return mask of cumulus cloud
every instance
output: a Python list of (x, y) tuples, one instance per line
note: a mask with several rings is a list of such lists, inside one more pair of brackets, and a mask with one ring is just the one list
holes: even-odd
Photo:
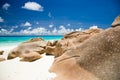
[(85, 30), (81, 28), (75, 29), (67, 28), (63, 25), (59, 25), (61, 26), (58, 26), (58, 28), (54, 27), (51, 28), (53, 29), (48, 29), (44, 27), (39, 27), (33, 28), (29, 26), (27, 29), (23, 29), (18, 32), (14, 32), (15, 30), (15, 28), (11, 28), (10, 30), (4, 29), (0, 29), (0, 35), (63, 35), (67, 33), (69, 33), (73, 31), (81, 31)]
[(1, 7), (5, 10), (9, 10), (8, 9), (10, 6), (10, 4), (6, 3)]
[(58, 32), (56, 28), (54, 28), (52, 32), (54, 34), (56, 34)]
[(32, 29), (30, 28), (23, 30), (21, 30), (20, 33), (27, 35), (39, 35), (46, 34), (47, 30), (46, 29), (42, 27), (40, 27)]
[(26, 28), (28, 29), (22, 30), (21, 29), (20, 34), (29, 35), (62, 35), (73, 31), (75, 30), (71, 29), (67, 28), (69, 29), (65, 28), (62, 24), (61, 27), (60, 25), (58, 29), (55, 28), (52, 30), (51, 31), (43, 27), (39, 27), (32, 29), (30, 28), (32, 27)]
[(60, 34), (64, 34), (70, 32), (70, 29), (66, 29), (62, 24), (60, 27), (59, 25), (58, 33)]
[(71, 24), (67, 24), (67, 26), (71, 26)]
[(32, 28), (33, 27), (29, 27), (28, 30), (31, 30)]
[(43, 11), (43, 7), (39, 4), (35, 2), (27, 2), (24, 4), (25, 5), (21, 7), (28, 10), (39, 11)]
[(7, 30), (5, 29), (1, 29), (0, 32), (7, 32)]
[(0, 22), (4, 22), (4, 20), (1, 16), (0, 18)]
[[(60, 25), (58, 29), (54, 28), (51, 32), (52, 35), (63, 35), (70, 32), (75, 31), (75, 29), (66, 28), (65, 26), (61, 25)], [(81, 32), (81, 29), (76, 29), (79, 31), (80, 30)]]
[(9, 30), (2, 28), (0, 31), (0, 35), (11, 35), (14, 29), (12, 28)]
[(28, 27), (33, 25), (29, 22), (26, 22), (22, 25)]
[(99, 27), (95, 25), (94, 25), (89, 27), (91, 28), (89, 29), (95, 29)]
[(55, 25), (51, 24), (50, 23), (49, 28), (51, 28)]

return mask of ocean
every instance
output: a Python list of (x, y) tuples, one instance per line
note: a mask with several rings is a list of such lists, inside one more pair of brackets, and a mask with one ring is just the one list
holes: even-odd
[(25, 41), (29, 40), (33, 38), (42, 38), (47, 41), (49, 40), (53, 41), (54, 40), (59, 40), (64, 36), (59, 36), (61, 35), (57, 36), (56, 35), (54, 36), (0, 36), (0, 50), (6, 50), (7, 48), (11, 48), (16, 46)]

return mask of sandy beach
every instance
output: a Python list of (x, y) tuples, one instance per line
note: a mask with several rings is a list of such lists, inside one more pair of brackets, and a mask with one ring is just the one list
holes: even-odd
[[(0, 80), (50, 80), (56, 75), (53, 73), (49, 73), (48, 71), (54, 60), (54, 57), (52, 56), (47, 56), (43, 54), (41, 59), (37, 60), (33, 62), (23, 62), (19, 61), (19, 58), (11, 59), (13, 60), (8, 60), (0, 62)], [(2, 55), (6, 58), (7, 58), (8, 52), (15, 47), (17, 46), (10, 46), (12, 47), (8, 46), (10, 47), (5, 47), (1, 49), (5, 50), (4, 55)]]

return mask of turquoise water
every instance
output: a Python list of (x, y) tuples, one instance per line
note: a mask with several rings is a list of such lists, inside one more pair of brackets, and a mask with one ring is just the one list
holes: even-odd
[(43, 39), (48, 41), (49, 40), (59, 40), (64, 36), (0, 36), (0, 47), (5, 46), (9, 46), (7, 45), (11, 46), (9, 45), (15, 45), (20, 44), (20, 43), (28, 40), (34, 38), (43, 38)]

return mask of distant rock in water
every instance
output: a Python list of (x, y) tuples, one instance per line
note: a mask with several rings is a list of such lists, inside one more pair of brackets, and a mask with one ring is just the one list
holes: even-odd
[(46, 41), (45, 41), (41, 38), (36, 38), (32, 39), (28, 41), (24, 42), (17, 47), (15, 48), (9, 53), (8, 58), (8, 59), (12, 59), (18, 57), (22, 58), (21, 59), (21, 61), (30, 61), (28, 62), (34, 61), (41, 58), (41, 54), (45, 53), (44, 52), (45, 47), (47, 43)]
[(118, 16), (117, 16), (111, 26), (114, 27), (120, 26), (120, 15)]
[[(98, 33), (94, 35), (90, 35), (91, 32), (88, 31), (88, 33), (86, 32), (73, 32), (69, 34), (65, 35), (65, 36), (59, 43), (61, 48), (64, 49), (68, 46), (72, 48), (69, 49), (66, 49), (66, 51), (62, 51), (60, 54), (62, 55), (58, 57), (57, 56), (53, 64), (50, 69), (50, 72), (54, 72), (57, 76), (52, 80), (120, 80), (120, 25), (117, 25), (116, 27), (101, 31)], [(64, 48), (63, 47), (64, 44)], [(74, 36), (75, 35), (77, 36)]]

